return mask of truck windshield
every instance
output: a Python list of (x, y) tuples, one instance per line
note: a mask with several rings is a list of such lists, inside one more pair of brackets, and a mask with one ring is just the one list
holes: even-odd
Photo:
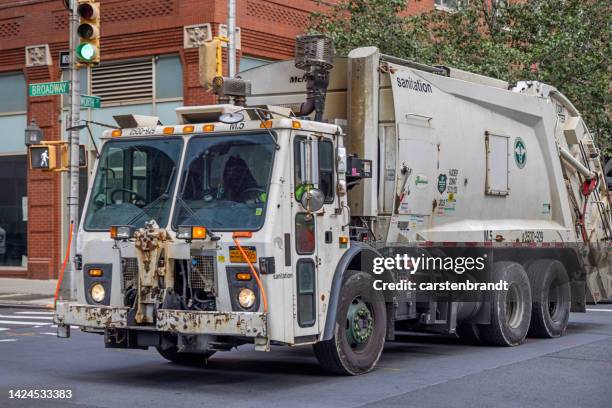
[(270, 134), (266, 133), (236, 135), (196, 136), (188, 143), (182, 180), (173, 225), (203, 225), (213, 230), (257, 230), (263, 226), (268, 191), (276, 142)]
[(180, 138), (162, 138), (153, 140), (116, 140), (107, 142), (104, 146), (99, 162), (98, 169), (89, 201), (84, 224), (85, 230), (108, 230), (110, 226), (130, 224), (141, 228), (146, 221), (154, 219), (161, 227), (167, 225), (173, 189), (177, 176), (182, 142)]

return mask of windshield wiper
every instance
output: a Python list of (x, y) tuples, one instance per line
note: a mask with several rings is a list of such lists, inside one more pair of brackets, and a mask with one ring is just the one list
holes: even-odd
[(212, 241), (216, 241), (220, 240), (220, 237), (213, 233), (207, 226), (195, 213), (183, 199), (184, 192), (186, 188), (187, 183), (186, 182), (187, 180), (188, 170), (184, 170), (181, 178), (183, 182), (181, 190), (177, 195), (176, 199), (177, 203), (189, 213), (191, 217), (195, 219), (199, 224), (199, 226), (205, 227), (208, 234), (209, 234)]
[(136, 214), (133, 218), (128, 221), (128, 225), (133, 225), (138, 219), (144, 215), (147, 215), (154, 218), (159, 218), (161, 211), (162, 207), (161, 205), (156, 215), (154, 216), (147, 211), (152, 209), (159, 203), (168, 199), (169, 197), (169, 192), (172, 185), (174, 176), (176, 172), (176, 167), (174, 165), (166, 188), (162, 194), (150, 203), (144, 207), (140, 209), (140, 212)]

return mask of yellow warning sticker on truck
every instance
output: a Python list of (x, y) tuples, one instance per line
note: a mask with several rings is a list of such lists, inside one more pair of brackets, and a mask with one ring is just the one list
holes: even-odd
[[(239, 249), (235, 246), (230, 246), (229, 249), (230, 263), (247, 263)], [(256, 263), (257, 259), (256, 247), (252, 246), (242, 246), (242, 248), (251, 263)]]

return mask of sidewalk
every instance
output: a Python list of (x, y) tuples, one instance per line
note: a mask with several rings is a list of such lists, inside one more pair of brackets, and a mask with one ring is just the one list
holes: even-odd
[(0, 278), (0, 306), (26, 306), (36, 308), (52, 308), (54, 296), (57, 280), (39, 280), (27, 279), (5, 278)]

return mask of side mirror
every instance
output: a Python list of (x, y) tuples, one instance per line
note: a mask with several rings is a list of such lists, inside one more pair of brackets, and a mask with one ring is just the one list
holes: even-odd
[(303, 208), (307, 211), (311, 213), (319, 211), (323, 207), (324, 203), (325, 197), (324, 193), (319, 189), (315, 188), (311, 188), (302, 194), (300, 201)]

